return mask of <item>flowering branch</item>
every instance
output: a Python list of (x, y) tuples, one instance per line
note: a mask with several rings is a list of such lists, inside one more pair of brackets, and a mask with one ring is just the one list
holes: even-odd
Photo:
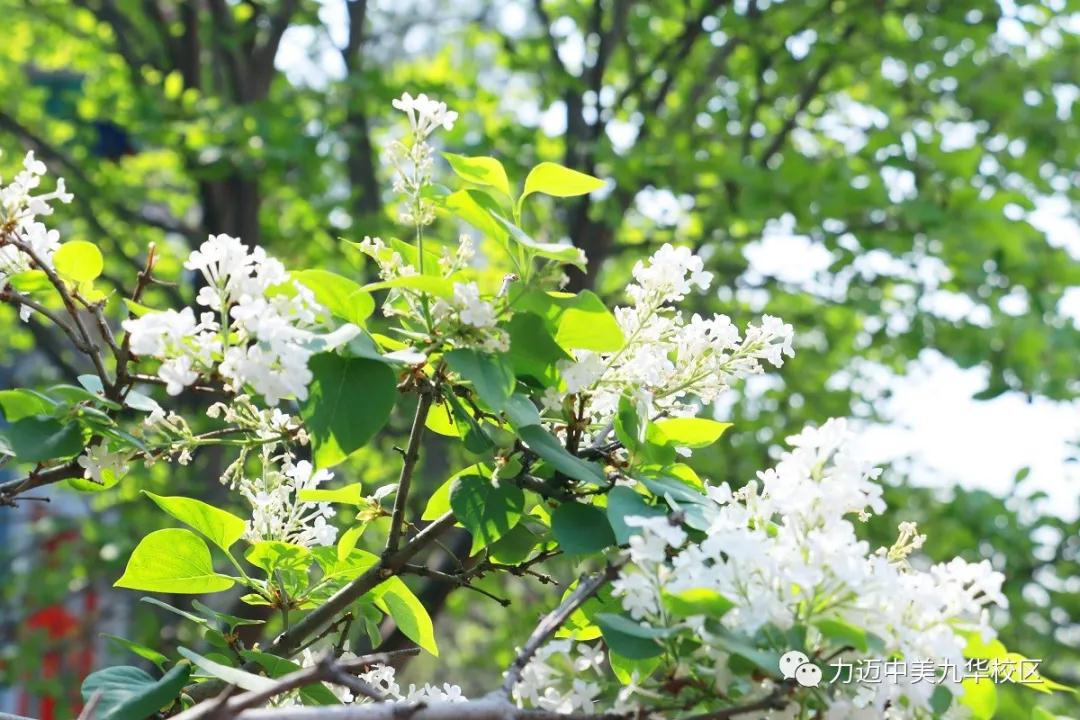
[(515, 685), (520, 682), (523, 670), (527, 666), (541, 646), (554, 635), (557, 630), (564, 625), (570, 616), (605, 585), (617, 576), (623, 561), (608, 564), (603, 571), (580, 581), (578, 587), (554, 610), (543, 618), (531, 634), (507, 672), (501, 690), (503, 696), (509, 697)]

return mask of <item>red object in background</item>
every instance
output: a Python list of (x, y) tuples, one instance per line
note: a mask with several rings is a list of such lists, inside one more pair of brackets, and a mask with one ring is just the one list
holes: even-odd
[[(93, 644), (85, 641), (87, 636), (81, 632), (83, 622), (96, 616), (97, 604), (97, 593), (92, 589), (87, 589), (83, 594), (81, 615), (73, 615), (66, 604), (57, 604), (44, 608), (29, 617), (26, 624), (30, 631), (41, 630), (46, 634), (48, 650), (42, 658), (35, 675), (44, 681), (64, 674), (71, 675), (70, 682), (62, 682), (60, 687), (74, 687), (75, 713), (81, 711), (81, 696), (77, 690), (82, 680), (92, 670), (94, 658)], [(17, 713), (45, 720), (57, 720), (57, 698), (42, 696), (33, 708), (34, 698), (24, 689), (19, 692)], [(77, 534), (70, 531), (56, 534), (41, 544), (46, 554), (45, 565), (49, 565), (49, 559), (64, 542), (77, 540)], [(78, 605), (77, 601), (70, 604)]]

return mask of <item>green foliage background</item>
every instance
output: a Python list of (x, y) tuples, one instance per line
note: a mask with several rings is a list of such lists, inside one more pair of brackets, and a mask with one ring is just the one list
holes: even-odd
[[(400, 127), (389, 102), (404, 90), (429, 92), (465, 116), (444, 139), (448, 151), (499, 156), (514, 178), (541, 160), (553, 160), (611, 180), (611, 191), (539, 211), (549, 239), (568, 237), (590, 255), (590, 272), (570, 280), (617, 301), (633, 263), (666, 240), (695, 246), (729, 291), (702, 301), (742, 322), (764, 310), (796, 325), (799, 353), (764, 394), (734, 403), (732, 432), (701, 458), (710, 479), (740, 485), (768, 462), (774, 444), (801, 425), (848, 413), (875, 420), (874, 397), (861, 397), (842, 379), (856, 356), (901, 373), (928, 348), (990, 375), (983, 399), (1009, 391), (1072, 401), (1080, 333), (1057, 309), (1064, 291), (1080, 283), (1080, 265), (1025, 219), (1039, 197), (1059, 196), (1077, 211), (1080, 128), (1073, 105), (1080, 69), (1075, 0), (994, 3), (983, 0), (652, 1), (380, 2), (101, 0), (0, 0), (5, 25), (0, 50), (0, 165), (6, 178), (28, 147), (68, 181), (77, 201), (59, 216), (65, 239), (89, 239), (106, 252), (106, 277), (118, 290), (131, 285), (150, 241), (162, 252), (159, 276), (180, 275), (179, 259), (208, 233), (226, 232), (263, 245), (291, 266), (319, 266), (362, 279), (370, 270), (339, 241), (396, 232), (378, 148)], [(899, 518), (916, 520), (929, 536), (928, 555), (990, 556), (1006, 572), (1012, 609), (1002, 640), (1043, 661), (1048, 676), (1080, 684), (1079, 525), (1033, 511), (1032, 498), (911, 487), (894, 471), (887, 476), (894, 513), (870, 525), (875, 542), (888, 545)], [(27, 513), (11, 524), (2, 554), (2, 673), (33, 692), (70, 700), (63, 682), (42, 680), (32, 669), (45, 641), (23, 622), (33, 612), (75, 594), (112, 585), (136, 540), (162, 522), (139, 489), (182, 495), (189, 486), (225, 497), (212, 481), (222, 460), (210, 452), (181, 473), (162, 467), (138, 472), (107, 493), (79, 498), (93, 514), (59, 512), (39, 521)], [(416, 590), (443, 609), (439, 628), (445, 670), (466, 687), (482, 687), (534, 620), (544, 587), (522, 582), (499, 588), (519, 611), (435, 586)], [(750, 273), (743, 249), (762, 235), (767, 221), (788, 214), (804, 234), (831, 251), (832, 263), (814, 291)], [(60, 337), (0, 306), (2, 364), (10, 381), (80, 372)], [(398, 408), (389, 430), (348, 466), (348, 476), (377, 486), (397, 470), (392, 447), (407, 427), (409, 408)], [(283, 39), (312, 38), (324, 54), (314, 64), (335, 70), (301, 83), (273, 65)], [(131, 611), (129, 636), (153, 644), (176, 644), (188, 630), (148, 605)], [(635, 195), (643, 187), (672, 192), (688, 211), (677, 226), (651, 220), (635, 208)], [(918, 301), (939, 288), (966, 297), (990, 319), (945, 319)], [(436, 446), (424, 459), (422, 483), (431, 491), (463, 465)], [(844, 146), (825, 131), (836, 116), (872, 118), (862, 141)], [(64, 531), (46, 572), (9, 572), (14, 563)], [(1028, 718), (1030, 698), (1004, 692), (1000, 718)], [(151, 306), (192, 295), (191, 287), (155, 288)], [(910, 179), (913, 193), (890, 197), (889, 172)], [(94, 643), (99, 619), (91, 614), (78, 632), (81, 644)], [(1011, 294), (1027, 299), (1023, 313), (1006, 312), (999, 301)], [(975, 130), (971, 146), (945, 150), (962, 128)], [(889, 259), (893, 272), (866, 270), (868, 258)], [(550, 135), (539, 121), (544, 112), (561, 130)]]

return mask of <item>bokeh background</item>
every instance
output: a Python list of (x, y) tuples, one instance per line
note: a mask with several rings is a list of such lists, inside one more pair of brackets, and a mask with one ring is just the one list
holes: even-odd
[[(192, 297), (179, 261), (209, 233), (226, 232), (265, 246), (292, 267), (320, 265), (364, 280), (372, 271), (340, 241), (398, 233), (382, 150), (403, 124), (389, 103), (404, 90), (434, 94), (462, 114), (454, 130), (438, 137), (449, 151), (497, 156), (519, 180), (536, 161), (554, 160), (609, 180), (606, 188), (582, 200), (543, 208), (543, 233), (586, 249), (590, 272), (570, 279), (617, 301), (634, 262), (667, 241), (701, 251), (722, 289), (694, 302), (743, 322), (767, 311), (795, 324), (797, 356), (783, 370), (734, 389), (714, 411), (736, 425), (718, 446), (697, 457), (706, 477), (741, 486), (774, 457), (784, 437), (804, 424), (849, 414), (866, 429), (866, 450), (885, 462), (891, 512), (867, 525), (868, 537), (887, 546), (900, 519), (915, 519), (929, 536), (926, 557), (990, 558), (1008, 577), (1009, 613), (998, 618), (1006, 644), (1042, 661), (1046, 675), (1080, 686), (1080, 474), (1076, 467), (1080, 339), (1080, 1), (955, 0), (0, 0), (0, 175), (8, 177), (28, 148), (66, 179), (77, 200), (56, 215), (65, 238), (95, 241), (106, 253), (112, 317), (122, 318), (121, 288), (130, 287), (152, 241), (163, 255), (159, 275), (182, 277), (178, 286), (156, 288), (148, 303), (160, 307)], [(192, 625), (110, 586), (140, 535), (168, 524), (138, 494), (143, 488), (231, 501), (215, 480), (223, 458), (207, 452), (186, 468), (138, 470), (109, 492), (86, 496), (56, 487), (49, 502), (0, 509), (0, 708), (47, 719), (72, 717), (82, 675), (115, 659), (138, 663), (108, 633), (169, 649), (180, 641), (205, 647)], [(512, 609), (436, 585), (416, 587), (437, 615), (441, 663), (418, 659), (406, 671), (413, 677), (484, 687), (559, 589), (518, 579), (496, 590), (516, 601)], [(57, 332), (0, 308), (0, 386), (73, 377), (83, 370)], [(396, 472), (392, 446), (407, 420), (399, 417), (375, 445), (337, 473), (377, 485)], [(1001, 718), (1029, 718), (1034, 700), (1063, 714), (1076, 701), (1003, 692)], [(432, 489), (461, 465), (437, 445), (424, 459), (423, 482)], [(550, 573), (566, 580), (575, 568), (555, 563)], [(403, 641), (387, 626), (387, 644)]]

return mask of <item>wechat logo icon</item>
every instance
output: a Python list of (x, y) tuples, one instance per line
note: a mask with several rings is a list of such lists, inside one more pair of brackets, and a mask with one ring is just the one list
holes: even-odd
[(786, 653), (779, 659), (779, 669), (786, 680), (795, 680), (801, 687), (816, 687), (820, 684), (822, 677), (822, 672), (819, 667), (813, 664), (805, 653), (793, 650)]

